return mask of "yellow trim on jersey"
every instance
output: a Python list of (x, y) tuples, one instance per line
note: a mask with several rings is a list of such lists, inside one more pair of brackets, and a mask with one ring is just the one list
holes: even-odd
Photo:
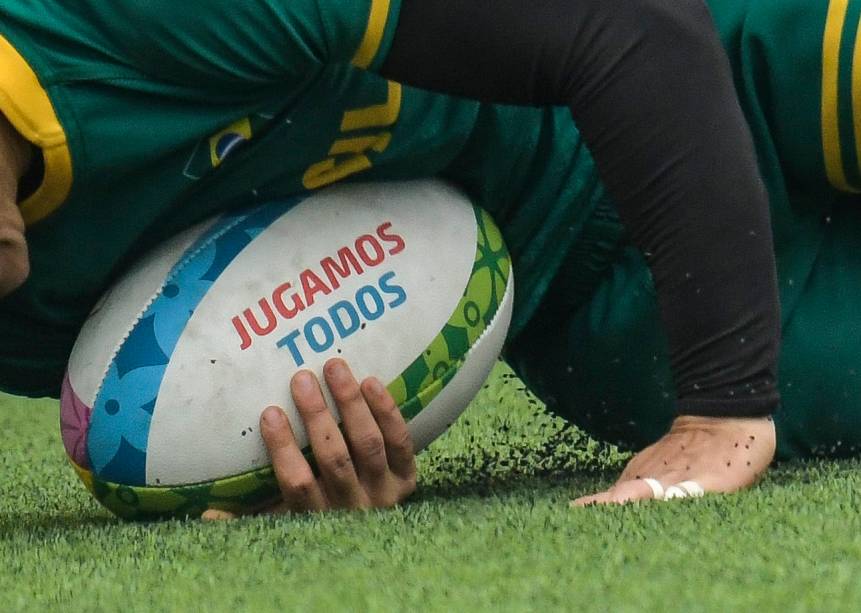
[(852, 104), (854, 128), (854, 135), (857, 159), (861, 165), (861, 21), (860, 19), (856, 32), (855, 45), (853, 50), (851, 83), (852, 83)]
[(351, 63), (359, 68), (366, 69), (371, 65), (379, 49), (385, 30), (386, 23), (388, 18), (390, 6), (390, 0), (371, 0), (371, 6), (367, 29), (357, 51)]
[(402, 87), (398, 82), (388, 81), (386, 102), (355, 110), (345, 112), (342, 119), (340, 130), (345, 132), (377, 127), (385, 127), (393, 125), (398, 119), (401, 107), (402, 97)]
[(821, 116), (822, 142), (826, 172), (830, 183), (841, 191), (858, 192), (858, 190), (849, 185), (844, 172), (839, 130), (838, 95), (839, 71), (839, 59), (842, 36), (849, 0), (831, 0), (827, 13), (823, 41)]
[(39, 221), (61, 206), (68, 196), (72, 182), (72, 163), (65, 133), (57, 117), (51, 102), (33, 70), (13, 46), (0, 34), (0, 110), (23, 137), (43, 150), (46, 176), (36, 192), (20, 204), (22, 216), (28, 225)]
[(391, 133), (387, 132), (383, 132), (376, 135), (370, 136), (339, 139), (334, 142), (329, 151), (330, 156), (352, 153), (362, 153), (366, 151), (371, 150), (381, 153), (388, 147), (391, 141)]

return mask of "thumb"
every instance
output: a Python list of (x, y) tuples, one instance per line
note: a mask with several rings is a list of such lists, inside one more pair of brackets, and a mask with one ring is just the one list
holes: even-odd
[(209, 509), (203, 513), (201, 517), (204, 521), (210, 522), (219, 521), (227, 521), (236, 519), (237, 515), (227, 511), (216, 509)]

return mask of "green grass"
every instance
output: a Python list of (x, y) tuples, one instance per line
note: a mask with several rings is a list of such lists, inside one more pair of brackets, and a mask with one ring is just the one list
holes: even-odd
[(568, 509), (569, 497), (608, 484), (625, 457), (547, 415), (501, 367), (459, 423), (420, 458), (420, 488), (410, 503), (392, 511), (291, 518), (250, 518), (227, 524), (204, 524), (198, 521), (133, 524), (118, 522), (92, 502), (66, 463), (58, 433), (56, 404), (2, 398), (0, 406), (0, 611), (65, 610), (88, 611), (223, 611), (438, 610), (442, 611), (575, 610), (669, 610), (852, 611), (861, 608), (861, 465), (854, 461), (781, 466), (758, 488), (739, 495), (611, 508)]

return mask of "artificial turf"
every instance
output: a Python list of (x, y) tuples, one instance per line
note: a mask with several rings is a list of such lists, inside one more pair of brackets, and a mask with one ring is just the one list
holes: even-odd
[(609, 483), (626, 456), (546, 414), (502, 365), (457, 425), (420, 457), (420, 490), (398, 510), (278, 518), (262, 517), (215, 524), (187, 521), (138, 524), (117, 521), (90, 499), (63, 457), (54, 402), (0, 398), (0, 611), (68, 610), (83, 611), (354, 611), (663, 610), (856, 611), (861, 609), (861, 464), (854, 461), (783, 465), (754, 490), (731, 496), (606, 508), (568, 509), (569, 497)]

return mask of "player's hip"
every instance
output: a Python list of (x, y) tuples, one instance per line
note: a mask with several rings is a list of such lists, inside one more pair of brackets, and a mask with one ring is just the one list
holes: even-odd
[[(564, 294), (548, 294), (536, 316), (509, 346), (506, 354), (510, 363), (551, 409), (598, 437), (634, 448), (648, 445), (662, 435), (675, 415), (674, 402), (675, 395), (666, 342), (650, 275), (641, 254), (628, 247), (604, 270), (594, 287)], [(782, 405), (776, 417), (779, 458), (861, 454), (861, 248), (861, 211), (838, 210), (824, 238), (808, 254), (816, 264), (795, 271), (785, 270), (780, 283), (788, 290), (802, 284), (802, 291), (785, 307), (780, 367)]]

